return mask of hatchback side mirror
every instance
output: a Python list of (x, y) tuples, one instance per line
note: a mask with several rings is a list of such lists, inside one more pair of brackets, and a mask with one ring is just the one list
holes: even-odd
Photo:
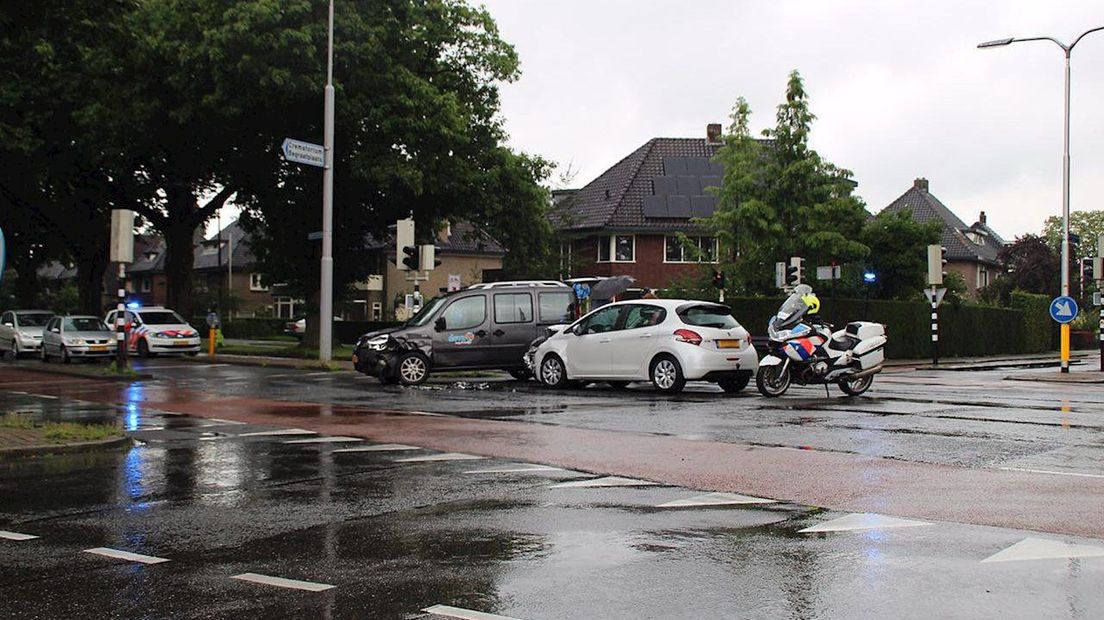
[(446, 322), (444, 317), (439, 317), (435, 322), (435, 331), (442, 331), (446, 330)]

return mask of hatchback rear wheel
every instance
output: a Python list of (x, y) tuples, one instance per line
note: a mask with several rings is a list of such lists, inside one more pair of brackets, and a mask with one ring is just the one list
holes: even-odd
[(681, 366), (675, 358), (669, 355), (664, 355), (655, 359), (651, 366), (650, 374), (651, 380), (656, 389), (664, 393), (678, 393), (685, 387), (685, 380)]

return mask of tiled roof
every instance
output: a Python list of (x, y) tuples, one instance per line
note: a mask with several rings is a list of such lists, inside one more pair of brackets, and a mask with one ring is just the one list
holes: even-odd
[[(502, 245), (485, 232), (468, 222), (459, 222), (451, 224), (449, 237), (446, 241), (436, 240), (434, 244), (437, 248), (439, 254), (470, 255), (484, 255), (503, 256), (506, 252)], [(384, 250), (393, 255), (394, 243), (393, 238), (378, 239), (369, 235), (365, 241), (366, 248), (372, 250)]]
[[(230, 261), (230, 250), (232, 245), (233, 254), (232, 263), (234, 269), (252, 267), (255, 261), (249, 246), (249, 235), (238, 224), (236, 220), (228, 225), (218, 234), (204, 241), (195, 248), (195, 254), (193, 260), (193, 270), (209, 270), (227, 266)], [(219, 262), (218, 244), (220, 238), (222, 246), (221, 266)]]
[(971, 261), (998, 264), (997, 255), (1004, 242), (999, 236), (992, 232), (987, 225), (978, 223), (988, 235), (982, 235), (983, 243), (975, 243), (966, 235), (979, 227), (969, 227), (948, 208), (927, 190), (927, 181), (919, 178), (912, 187), (883, 210), (890, 213), (905, 211), (910, 212), (916, 222), (941, 221), (943, 229), (940, 242), (946, 249), (945, 258), (949, 261)]
[(722, 145), (708, 142), (703, 138), (653, 138), (556, 206), (552, 217), (554, 225), (561, 230), (581, 230), (603, 229), (626, 230), (694, 230), (698, 228), (689, 221), (689, 217), (644, 217), (645, 197), (658, 194), (652, 182), (658, 177), (671, 176), (671, 172), (664, 169), (665, 160), (684, 158), (712, 158)]

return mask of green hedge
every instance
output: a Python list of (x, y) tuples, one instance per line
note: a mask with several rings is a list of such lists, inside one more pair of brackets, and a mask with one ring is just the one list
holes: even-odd
[[(940, 309), (940, 356), (945, 357), (976, 356), (1040, 352), (1051, 350), (1049, 343), (1051, 326), (1025, 320), (1027, 316), (1037, 317), (1038, 307), (1034, 303), (1027, 309), (1008, 309), (984, 306), (943, 304)], [(851, 321), (867, 320), (886, 324), (888, 338), (887, 357), (899, 359), (923, 359), (931, 356), (930, 305), (922, 301), (915, 302), (851, 299), (834, 299), (821, 297), (821, 315), (839, 329)], [(725, 303), (733, 308), (734, 315), (753, 337), (765, 337), (767, 323), (784, 299), (780, 298), (728, 298)], [(1048, 322), (1047, 303), (1042, 306), (1042, 315)]]
[(1049, 309), (1051, 300), (1047, 295), (1032, 294), (1019, 291), (1015, 291), (1011, 294), (1010, 305), (1014, 308), (1020, 310), (1024, 313), (1024, 335), (1026, 352), (1040, 352), (1054, 349), (1058, 347), (1059, 330), (1056, 323), (1050, 318)]
[[(221, 329), (224, 338), (239, 338), (243, 339), (260, 338), (282, 335), (287, 319), (269, 318), (239, 318), (223, 322)], [(205, 337), (209, 328), (204, 317), (191, 320), (191, 325)]]

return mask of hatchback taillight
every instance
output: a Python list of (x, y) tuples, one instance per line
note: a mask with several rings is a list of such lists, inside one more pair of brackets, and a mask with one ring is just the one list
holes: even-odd
[(674, 332), (674, 334), (676, 341), (688, 343), (699, 347), (703, 338), (697, 333), (688, 329), (679, 329)]

